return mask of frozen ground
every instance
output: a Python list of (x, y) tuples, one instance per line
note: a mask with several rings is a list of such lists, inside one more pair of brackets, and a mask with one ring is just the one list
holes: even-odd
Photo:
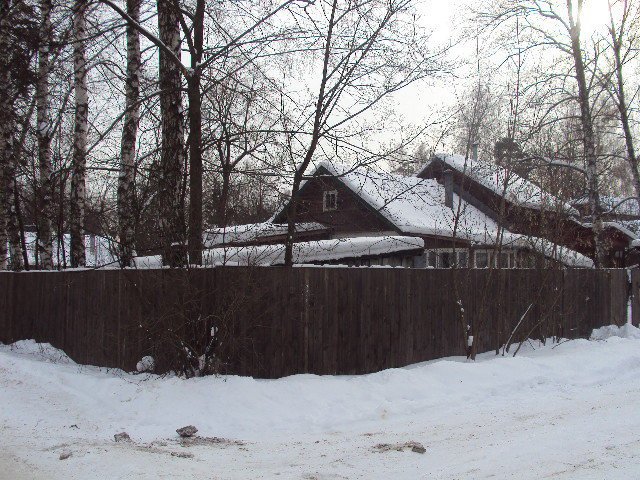
[[(322, 377), (302, 375), (269, 382), (237, 377), (184, 380), (122, 373), (75, 365), (54, 348), (29, 342), (0, 347), (0, 479), (251, 479), (256, 478), (309, 479), (373, 478), (386, 479), (502, 479), (623, 479), (640, 478), (640, 331), (631, 327), (600, 330), (593, 341), (569, 341), (554, 348), (526, 345), (515, 359), (483, 354), (475, 364), (452, 358), (360, 377)], [(180, 443), (174, 429), (189, 424), (197, 425), (201, 438), (187, 445)], [(410, 441), (421, 442), (427, 452), (375, 448), (381, 444), (400, 445)], [(134, 443), (114, 443), (113, 434), (128, 431)], [(66, 460), (58, 459), (65, 450), (72, 455)]]

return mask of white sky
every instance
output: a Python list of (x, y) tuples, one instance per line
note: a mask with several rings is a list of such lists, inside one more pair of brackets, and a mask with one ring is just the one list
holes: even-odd
[[(458, 44), (454, 51), (454, 56), (460, 64), (453, 74), (437, 80), (418, 82), (395, 95), (396, 110), (406, 124), (420, 125), (433, 120), (443, 108), (453, 106), (460, 95), (464, 95), (465, 80), (475, 72), (475, 57), (476, 44), (474, 39), (469, 39)], [(433, 39), (435, 44), (443, 44), (456, 41), (462, 34), (462, 30), (470, 26), (469, 18), (473, 15), (473, 8), (481, 9), (482, 0), (417, 0), (415, 4), (420, 15), (423, 25), (433, 30)], [(583, 37), (589, 36), (596, 31), (605, 27), (609, 20), (608, 5), (607, 0), (585, 0), (582, 19)], [(489, 64), (484, 67), (490, 69)]]

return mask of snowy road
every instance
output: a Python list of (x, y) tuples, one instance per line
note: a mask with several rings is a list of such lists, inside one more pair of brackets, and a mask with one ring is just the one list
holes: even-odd
[[(137, 376), (74, 365), (55, 350), (24, 341), (16, 347), (0, 346), (0, 478), (97, 479), (147, 479), (168, 478), (225, 479), (277, 478), (290, 479), (390, 478), (399, 479), (504, 479), (627, 479), (640, 478), (640, 331), (626, 330), (634, 339), (613, 337), (602, 341), (575, 341), (523, 351), (514, 359), (485, 354), (474, 364), (455, 358), (359, 377), (320, 377), (304, 375), (269, 382), (237, 377), (188, 380)], [(190, 445), (180, 445), (174, 429), (189, 424), (197, 425), (201, 439)], [(376, 447), (381, 444), (401, 445), (409, 441), (422, 443), (425, 454)], [(114, 443), (113, 434), (126, 430), (135, 442), (131, 444)], [(72, 453), (67, 460), (58, 460), (63, 450)]]

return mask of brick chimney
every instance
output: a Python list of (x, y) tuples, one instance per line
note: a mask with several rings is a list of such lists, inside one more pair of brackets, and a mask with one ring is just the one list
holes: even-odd
[(445, 189), (445, 206), (453, 209), (453, 172), (450, 168), (445, 168), (443, 175), (443, 181)]

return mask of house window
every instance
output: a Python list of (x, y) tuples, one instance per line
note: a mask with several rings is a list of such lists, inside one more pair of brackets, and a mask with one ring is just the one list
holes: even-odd
[(475, 267), (478, 268), (488, 268), (489, 266), (489, 253), (485, 251), (476, 251), (475, 254)]
[(467, 268), (468, 266), (468, 253), (465, 251), (458, 251), (457, 254), (458, 258), (457, 262), (457, 266), (460, 268)]
[(426, 251), (424, 255), (426, 259), (426, 266), (432, 268), (452, 268), (456, 267), (461, 268), (467, 268), (468, 264), (468, 252), (465, 250), (441, 249), (433, 250)]
[(335, 190), (331, 191), (325, 191), (323, 195), (323, 211), (332, 211), (337, 209), (337, 202), (338, 192)]
[(518, 268), (535, 268), (536, 264), (536, 259), (534, 254), (526, 251), (522, 251), (518, 256)]
[(507, 251), (496, 253), (490, 250), (475, 250), (475, 268), (489, 268), (490, 266), (496, 268), (516, 268), (516, 259), (515, 252)]

